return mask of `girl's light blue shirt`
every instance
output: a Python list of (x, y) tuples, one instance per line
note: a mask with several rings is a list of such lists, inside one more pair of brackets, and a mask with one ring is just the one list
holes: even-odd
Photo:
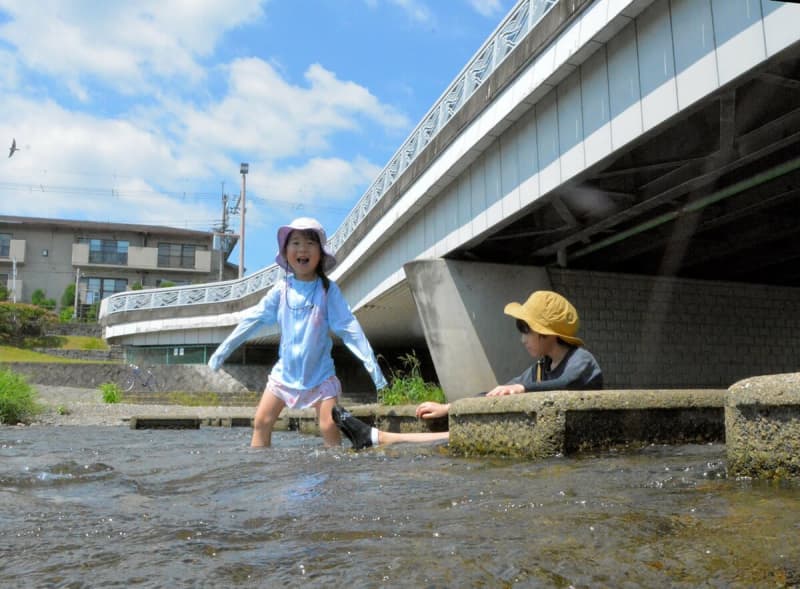
[(281, 332), (279, 359), (272, 369), (270, 376), (287, 387), (306, 390), (318, 386), (328, 378), (336, 374), (331, 353), (333, 343), (330, 332), (340, 337), (349, 350), (363, 363), (378, 391), (388, 385), (379, 367), (374, 353), (361, 327), (336, 284), (331, 282), (326, 293), (320, 278), (310, 282), (300, 281), (289, 275), (286, 280), (278, 282), (257, 305), (248, 310), (238, 325), (221, 344), (209, 360), (208, 365), (214, 370), (218, 370), (226, 357), (260, 328), (278, 324)]

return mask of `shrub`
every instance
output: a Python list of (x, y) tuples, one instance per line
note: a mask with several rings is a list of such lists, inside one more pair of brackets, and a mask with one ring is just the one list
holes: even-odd
[(75, 301), (75, 283), (70, 283), (65, 289), (62, 295), (60, 300), (60, 304), (62, 308), (73, 308)]
[(42, 337), (49, 327), (57, 320), (55, 314), (43, 308), (28, 304), (0, 302), (0, 343), (20, 345), (29, 337)]
[(93, 322), (97, 320), (99, 309), (100, 304), (101, 303), (97, 302), (90, 305), (86, 311), (85, 320)]
[(141, 290), (144, 288), (143, 287), (142, 283), (137, 281), (138, 282), (134, 282), (130, 287), (130, 290), (135, 291)]
[(72, 321), (74, 312), (74, 306), (65, 306), (60, 310), (58, 319), (60, 323), (68, 323)]
[(0, 284), (0, 301), (7, 301), (10, 293), (8, 289), (5, 285)]
[(35, 392), (23, 376), (6, 369), (0, 369), (0, 424), (15, 424), (21, 422), (26, 422), (42, 411), (42, 407), (36, 402)]
[(121, 402), (122, 396), (122, 391), (117, 384), (109, 382), (107, 382), (100, 385), (100, 388), (104, 403), (113, 404)]
[(46, 292), (42, 289), (36, 289), (32, 294), (32, 298), (31, 300), (33, 305), (44, 308), (50, 310), (54, 309), (56, 306), (56, 301), (53, 299), (46, 299)]
[(427, 401), (445, 402), (443, 390), (438, 385), (424, 381), (420, 369), (420, 362), (414, 351), (398, 357), (404, 369), (390, 370), (390, 385), (379, 393), (379, 401), (386, 405), (415, 404)]

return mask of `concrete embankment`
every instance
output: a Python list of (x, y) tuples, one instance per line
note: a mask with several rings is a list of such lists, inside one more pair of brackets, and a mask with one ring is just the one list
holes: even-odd
[(450, 446), (453, 452), (465, 455), (496, 455), (529, 458), (539, 458), (571, 454), (582, 451), (631, 445), (724, 442), (724, 390), (612, 390), (608, 391), (566, 391), (504, 397), (464, 399), (453, 404), (450, 414)]
[[(204, 365), (189, 364), (149, 366), (159, 383), (158, 390), (175, 392), (208, 392), (235, 393), (253, 391), (262, 391), (266, 382), (267, 370), (262, 366), (227, 365), (220, 371), (214, 372)], [(110, 382), (122, 385), (131, 372), (129, 366), (124, 363), (30, 363), (20, 362), (6, 364), (2, 366), (25, 376), (30, 383), (51, 386), (68, 386), (84, 388), (95, 388), (104, 383)], [(138, 382), (134, 391), (148, 390)]]
[(777, 479), (800, 478), (800, 372), (756, 377), (743, 380), (732, 386), (726, 398), (725, 413), (727, 442), (726, 448), (729, 473), (740, 476)]

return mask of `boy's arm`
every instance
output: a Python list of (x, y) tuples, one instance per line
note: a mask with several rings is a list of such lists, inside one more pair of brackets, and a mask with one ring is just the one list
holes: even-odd
[(530, 367), (521, 375), (509, 383), (519, 383), (525, 387), (525, 392), (542, 391), (583, 389), (593, 369), (592, 364), (588, 356), (581, 354), (573, 354), (558, 377), (544, 381), (536, 382), (535, 373), (536, 368), (535, 364)]

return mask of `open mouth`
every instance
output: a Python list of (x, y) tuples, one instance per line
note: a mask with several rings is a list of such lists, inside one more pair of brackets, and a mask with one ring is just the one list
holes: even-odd
[(310, 259), (307, 257), (297, 257), (296, 260), (297, 264), (301, 265), (305, 265), (309, 263)]

